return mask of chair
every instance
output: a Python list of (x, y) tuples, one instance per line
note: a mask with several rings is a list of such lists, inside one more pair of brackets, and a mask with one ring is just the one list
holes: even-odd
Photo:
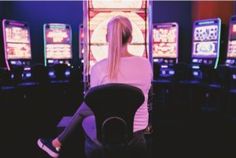
[[(133, 122), (135, 113), (140, 106), (141, 106), (144, 101), (144, 95), (140, 89), (129, 85), (124, 84), (112, 83), (91, 88), (85, 97), (85, 103), (91, 108), (94, 113), (95, 118), (96, 122), (96, 137), (98, 141), (102, 144), (104, 150), (103, 154), (103, 158), (109, 158), (120, 157), (120, 156), (124, 157), (128, 152), (126, 149), (128, 142), (132, 139), (133, 133)], [(88, 124), (82, 127), (87, 128)]]

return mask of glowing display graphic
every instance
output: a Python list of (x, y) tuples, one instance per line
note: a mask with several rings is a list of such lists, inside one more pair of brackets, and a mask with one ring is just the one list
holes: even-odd
[(5, 46), (6, 46), (5, 50), (6, 58), (9, 59), (30, 59), (31, 57), (30, 37), (30, 33), (27, 24), (22, 23), (13, 21), (4, 20), (3, 23), (4, 28)]
[(234, 22), (231, 22), (230, 27), (228, 43), (228, 48), (227, 57), (230, 58), (236, 58), (236, 21), (232, 21)]
[(47, 24), (45, 25), (44, 26), (45, 39), (46, 49), (45, 47), (46, 57), (48, 59), (71, 59), (72, 57), (71, 38), (71, 28), (69, 25), (61, 24)]
[(213, 25), (211, 24), (212, 25), (201, 26), (197, 26), (194, 28), (193, 37), (193, 50), (192, 55), (196, 57), (216, 57), (218, 52), (219, 42), (218, 43), (220, 32), (218, 24)]
[(91, 17), (90, 26), (91, 40), (90, 51), (91, 49), (90, 58), (90, 64), (92, 65), (101, 60), (107, 57), (108, 53), (108, 46), (106, 40), (107, 24), (109, 20), (115, 16), (120, 15), (128, 17), (130, 19), (133, 29), (133, 35), (132, 33), (133, 38), (131, 43), (128, 47), (129, 52), (134, 55), (141, 56), (145, 56), (146, 58), (145, 43), (145, 29), (146, 25), (145, 21), (142, 17), (142, 14), (140, 15), (133, 12), (117, 12), (103, 13), (102, 12), (95, 14), (92, 19)]
[(145, 6), (145, 0), (93, 0), (91, 4), (90, 2), (90, 8), (103, 9), (118, 9), (116, 8), (121, 9), (137, 9), (144, 8)]
[(178, 54), (178, 25), (175, 23), (167, 23), (165, 24), (158, 24), (153, 26), (153, 57), (156, 58), (160, 57), (163, 58), (177, 58)]

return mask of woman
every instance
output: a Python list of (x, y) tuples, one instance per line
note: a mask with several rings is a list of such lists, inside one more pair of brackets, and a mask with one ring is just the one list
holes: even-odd
[[(91, 87), (109, 83), (122, 83), (131, 85), (137, 87), (141, 89), (145, 96), (145, 100), (143, 104), (137, 111), (135, 115), (134, 122), (134, 136), (135, 140), (131, 140), (134, 142), (141, 141), (144, 145), (145, 143), (144, 137), (143, 133), (148, 124), (148, 115), (147, 102), (148, 92), (151, 86), (152, 74), (152, 69), (150, 64), (148, 60), (144, 58), (131, 55), (128, 51), (128, 44), (130, 44), (132, 40), (132, 26), (130, 21), (126, 17), (120, 16), (116, 16), (110, 20), (108, 24), (107, 31), (106, 39), (108, 43), (108, 58), (101, 61), (97, 63), (92, 67), (91, 74)], [(70, 123), (61, 134), (52, 141), (41, 139), (38, 140), (38, 144), (40, 148), (47, 152), (51, 157), (59, 157), (59, 150), (63, 142), (78, 124), (81, 123), (84, 118), (94, 114), (87, 105), (83, 103), (78, 109), (74, 115)]]

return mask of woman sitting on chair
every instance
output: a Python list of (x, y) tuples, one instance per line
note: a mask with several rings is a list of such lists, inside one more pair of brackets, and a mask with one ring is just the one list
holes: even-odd
[[(120, 16), (116, 16), (109, 21), (107, 29), (107, 33), (106, 38), (109, 45), (108, 50), (108, 58), (100, 61), (93, 66), (91, 72), (91, 82), (90, 86), (93, 87), (100, 85), (111, 83), (122, 83), (137, 87), (142, 90), (145, 97), (145, 101), (140, 107), (135, 114), (134, 121), (133, 129), (134, 135), (131, 144), (141, 147), (146, 148), (146, 145), (144, 137), (144, 130), (148, 124), (148, 110), (147, 103), (148, 93), (151, 86), (152, 74), (152, 70), (150, 62), (146, 58), (134, 56), (128, 52), (128, 44), (130, 44), (132, 40), (132, 26), (130, 21), (126, 17)], [(77, 125), (81, 123), (84, 118), (93, 115), (93, 113), (89, 107), (83, 102), (81, 105), (73, 116), (71, 121), (61, 134), (51, 141), (43, 139), (38, 139), (38, 145), (41, 149), (45, 151), (52, 157), (58, 157), (60, 149), (63, 143)]]

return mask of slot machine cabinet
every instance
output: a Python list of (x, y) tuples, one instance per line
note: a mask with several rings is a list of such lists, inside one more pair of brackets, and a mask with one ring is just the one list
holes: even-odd
[(194, 21), (193, 25), (192, 42), (192, 59), (191, 63), (192, 65), (193, 75), (195, 79), (200, 80), (204, 78), (204, 76), (207, 76), (210, 71), (217, 68), (219, 63), (220, 55), (220, 50), (221, 30), (221, 20), (220, 18), (216, 18), (214, 19), (210, 19), (200, 20)]
[(226, 56), (225, 65), (222, 66), (220, 70), (220, 75), (222, 75), (225, 82), (226, 88), (228, 90), (227, 93), (227, 100), (225, 106), (226, 111), (226, 115), (229, 119), (234, 120), (236, 115), (235, 101), (236, 95), (236, 15), (232, 15), (229, 22), (228, 41), (227, 54)]
[(84, 75), (85, 91), (89, 86), (89, 76), (91, 68), (95, 63), (107, 57), (108, 47), (105, 36), (106, 34), (108, 21), (115, 16), (119, 15), (126, 16), (131, 22), (133, 29), (133, 38), (128, 48), (130, 53), (134, 55), (140, 56), (151, 59), (149, 54), (151, 54), (151, 42), (150, 38), (151, 34), (150, 32), (151, 26), (151, 21), (152, 13), (151, 2), (144, 0), (132, 0), (128, 1), (124, 0), (119, 1), (113, 0), (109, 1), (103, 0), (89, 0), (84, 2), (84, 20), (83, 24), (84, 28), (84, 43), (84, 53), (83, 57), (84, 61)]
[(83, 24), (80, 24), (79, 27), (79, 66), (81, 70), (82, 71), (83, 71), (83, 67), (84, 59), (83, 58), (85, 50), (84, 46), (85, 44), (84, 37), (85, 39), (84, 29)]
[(83, 55), (85, 50), (84, 49), (84, 35), (85, 37), (84, 32), (83, 24), (80, 24), (79, 27), (79, 57), (82, 61), (83, 57)]
[(228, 41), (227, 53), (227, 57), (225, 65), (226, 64), (228, 66), (232, 66), (236, 67), (236, 15), (235, 15), (231, 17), (229, 25)]
[(43, 28), (44, 32), (44, 63), (48, 68), (48, 74), (51, 79), (59, 80), (63, 80), (69, 78), (70, 76), (70, 69), (72, 66), (72, 30), (70, 25), (68, 24), (54, 23), (47, 23), (49, 24), (44, 24)]
[(154, 76), (154, 79), (157, 79), (158, 77), (163, 78), (168, 78), (172, 77), (175, 73), (173, 69), (174, 65), (178, 63), (178, 38), (179, 28), (178, 24), (174, 22), (169, 22), (171, 23), (165, 23), (153, 24), (153, 61), (154, 67), (160, 67), (160, 72), (159, 76)]
[(12, 72), (12, 78), (16, 81), (20, 81), (29, 79), (32, 76), (31, 71), (31, 48), (30, 31), (29, 26), (26, 22), (4, 19), (2, 22), (3, 33), (4, 41), (4, 49), (5, 63), (8, 70)]
[(231, 17), (229, 22), (228, 39), (227, 53), (225, 63), (224, 65), (221, 65), (220, 70), (220, 72), (219, 72), (223, 79), (221, 80), (224, 80), (226, 85), (228, 85), (229, 88), (233, 88), (232, 87), (236, 88), (236, 15), (235, 15)]

